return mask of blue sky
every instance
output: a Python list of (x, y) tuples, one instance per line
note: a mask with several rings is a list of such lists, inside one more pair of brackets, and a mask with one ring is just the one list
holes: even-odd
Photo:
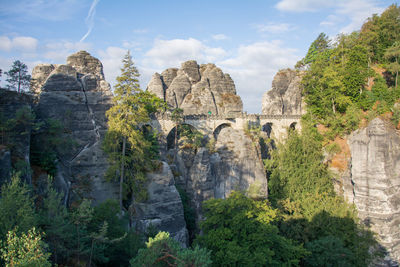
[(234, 0), (204, 0), (200, 1), (150, 0), (123, 0), (117, 1), (102, 0), (0, 0), (0, 68), (7, 72), (14, 60), (19, 59), (26, 63), (31, 70), (37, 63), (65, 63), (67, 55), (80, 50), (86, 50), (103, 62), (106, 79), (112, 84), (119, 73), (120, 61), (129, 48), (141, 75), (141, 86), (144, 90), (152, 74), (170, 67), (179, 67), (181, 62), (194, 58), (199, 63), (214, 63), (232, 76), (238, 92), (244, 103), (244, 110), (253, 113), (261, 111), (261, 98), (264, 92), (270, 89), (273, 77), (278, 70), (293, 66), (300, 58), (304, 57), (311, 42), (322, 32), (334, 37), (341, 32), (347, 33), (359, 29), (363, 22), (374, 13), (380, 13), (391, 4), (399, 1), (373, 0), (251, 0), (246, 1)]

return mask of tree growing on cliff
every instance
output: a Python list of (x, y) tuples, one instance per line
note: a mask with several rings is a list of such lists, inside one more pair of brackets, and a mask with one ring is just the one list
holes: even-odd
[(387, 49), (384, 55), (390, 62), (387, 66), (389, 71), (395, 74), (395, 89), (397, 89), (398, 79), (398, 74), (400, 70), (400, 42), (396, 42), (393, 46)]
[(153, 167), (152, 159), (156, 156), (151, 152), (152, 142), (147, 139), (142, 130), (142, 126), (151, 119), (149, 114), (157, 110), (161, 104), (160, 100), (152, 94), (148, 92), (143, 92), (140, 88), (138, 77), (139, 73), (132, 60), (129, 50), (123, 60), (123, 66), (121, 69), (121, 75), (117, 77), (117, 83), (114, 87), (114, 91), (113, 106), (108, 110), (106, 114), (108, 121), (108, 130), (103, 145), (104, 150), (108, 153), (110, 167), (107, 173), (107, 177), (111, 179), (119, 179), (119, 199), (121, 211), (124, 209), (123, 203), (124, 195), (131, 194), (131, 198), (132, 202), (143, 199), (145, 194), (144, 186), (146, 181), (145, 172)]
[(21, 92), (21, 90), (24, 90), (29, 88), (31, 77), (32, 76), (28, 74), (27, 65), (22, 62), (18, 60), (17, 60), (15, 61), (14, 61), (12, 66), (10, 70), (6, 72), (5, 73), (8, 78), (6, 80), (8, 83), (7, 88), (13, 90), (17, 90), (17, 92)]

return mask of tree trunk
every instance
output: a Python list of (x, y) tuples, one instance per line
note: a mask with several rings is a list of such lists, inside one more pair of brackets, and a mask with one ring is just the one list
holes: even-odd
[(336, 109), (334, 101), (334, 99), (331, 99), (332, 103), (332, 107), (333, 113), (336, 113)]
[(124, 178), (125, 157), (126, 147), (126, 137), (123, 137), (122, 155), (121, 169), (120, 173), (119, 198), (121, 212), (123, 210), (122, 195), (123, 186)]

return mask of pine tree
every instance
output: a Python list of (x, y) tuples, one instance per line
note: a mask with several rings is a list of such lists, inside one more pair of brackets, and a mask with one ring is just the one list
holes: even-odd
[(8, 89), (17, 90), (17, 92), (21, 92), (21, 90), (29, 88), (31, 77), (28, 73), (27, 69), (27, 65), (22, 62), (18, 60), (16, 60), (9, 71), (5, 73), (8, 77), (6, 80), (8, 83), (7, 87)]
[(400, 42), (396, 42), (393, 46), (387, 49), (384, 55), (385, 57), (386, 58), (391, 61), (388, 65), (388, 70), (393, 73), (395, 73), (395, 88), (397, 89), (398, 78), (398, 74), (400, 69)]
[(103, 148), (108, 153), (110, 165), (107, 176), (112, 179), (116, 179), (119, 175), (119, 199), (121, 211), (123, 209), (124, 185), (130, 194), (132, 192), (132, 201), (135, 200), (135, 193), (139, 194), (144, 192), (142, 191), (146, 178), (143, 171), (152, 163), (148, 156), (148, 151), (152, 144), (145, 138), (141, 129), (142, 125), (150, 120), (149, 113), (156, 105), (152, 102), (157, 102), (152, 94), (141, 91), (138, 78), (139, 73), (132, 60), (129, 50), (123, 60), (123, 66), (121, 69), (121, 75), (117, 77), (117, 83), (114, 87), (114, 92), (113, 105), (106, 113), (109, 128), (104, 142)]

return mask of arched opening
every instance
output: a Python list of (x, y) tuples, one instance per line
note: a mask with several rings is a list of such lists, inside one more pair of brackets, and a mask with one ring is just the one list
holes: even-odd
[[(175, 148), (175, 141), (179, 141), (180, 138), (184, 136), (188, 139), (188, 141), (192, 143), (196, 143), (201, 142), (202, 136), (202, 134), (193, 126), (189, 124), (184, 123), (174, 127), (171, 129), (167, 136), (167, 150)], [(177, 138), (175, 138), (176, 133), (177, 134)]]
[(227, 123), (222, 123), (222, 124), (215, 128), (214, 133), (213, 131), (213, 136), (216, 141), (218, 137), (218, 136), (222, 129), (229, 127), (231, 127), (231, 124)]
[(272, 128), (273, 124), (271, 123), (267, 123), (263, 125), (262, 130), (263, 131), (267, 133), (268, 138), (271, 138)]
[(294, 122), (290, 124), (289, 129), (294, 131), (296, 128), (297, 122)]

